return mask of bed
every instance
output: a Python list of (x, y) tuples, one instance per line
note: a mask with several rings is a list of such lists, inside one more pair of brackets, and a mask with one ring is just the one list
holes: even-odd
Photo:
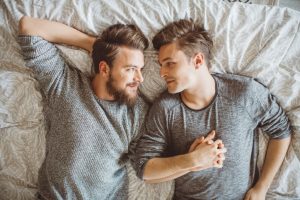
[[(169, 22), (183, 18), (192, 18), (203, 24), (213, 36), (214, 45), (211, 71), (221, 73), (233, 73), (255, 77), (270, 89), (286, 112), (290, 120), (293, 132), (292, 141), (285, 159), (267, 194), (267, 199), (300, 199), (300, 51), (300, 13), (291, 9), (263, 5), (240, 3), (230, 3), (220, 0), (191, 0), (187, 1), (167, 0), (162, 1), (152, 0), (135, 1), (131, 0), (74, 1), (46, 0), (12, 0), (0, 1), (0, 199), (33, 199), (37, 189), (37, 177), (39, 168), (44, 158), (46, 125), (42, 112), (42, 97), (38, 89), (38, 83), (33, 77), (32, 71), (26, 68), (17, 41), (17, 23), (21, 16), (25, 15), (57, 21), (67, 24), (89, 34), (96, 35), (111, 24), (118, 23), (133, 23), (138, 25), (150, 40), (158, 30)], [(129, 190), (129, 199), (172, 199), (174, 183), (170, 182), (152, 185), (144, 183), (137, 178), (129, 162), (127, 166), (130, 179)], [(143, 72), (145, 80), (140, 89), (151, 101), (165, 89), (165, 85), (158, 75), (159, 67), (156, 61), (156, 53), (151, 45), (145, 53), (145, 68)], [(91, 73), (91, 59), (86, 51), (72, 47), (58, 46), (66, 60), (87, 74)], [(258, 166), (261, 167), (268, 139), (262, 132), (259, 137), (259, 155)]]

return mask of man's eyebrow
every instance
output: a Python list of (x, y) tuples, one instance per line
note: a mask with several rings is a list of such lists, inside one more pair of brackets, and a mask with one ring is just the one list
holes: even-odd
[(125, 65), (124, 68), (131, 68), (129, 67), (139, 68), (135, 65)]
[(135, 65), (132, 65), (128, 64), (130, 65), (125, 65), (124, 68), (132, 68), (130, 67), (137, 68), (143, 68), (144, 66), (144, 65), (140, 67), (139, 67)]
[(166, 57), (168, 58), (164, 58), (162, 61), (162, 62), (161, 64), (159, 60), (157, 60), (157, 62), (161, 67), (162, 65), (162, 63), (173, 58), (169, 57)]
[(161, 62), (161, 64), (158, 60), (158, 62), (160, 66), (165, 62), (169, 60), (173, 60), (172, 59), (171, 57), (168, 57), (164, 58)]
[(172, 59), (171, 57), (166, 57), (168, 58), (164, 58), (162, 61), (162, 62)]

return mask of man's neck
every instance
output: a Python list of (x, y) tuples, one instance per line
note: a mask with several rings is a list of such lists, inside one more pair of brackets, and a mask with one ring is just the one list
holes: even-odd
[(181, 98), (185, 105), (192, 109), (197, 110), (203, 109), (204, 108), (208, 106), (213, 100), (215, 96), (216, 92), (216, 83), (214, 79), (211, 74), (208, 73), (203, 75), (199, 78), (197, 84), (196, 82), (195, 87), (187, 89), (182, 92), (181, 93)]
[(109, 94), (106, 87), (106, 82), (103, 78), (102, 79), (98, 73), (92, 80), (92, 87), (93, 91), (98, 98), (102, 100), (105, 100), (110, 101), (114, 100), (114, 97)]

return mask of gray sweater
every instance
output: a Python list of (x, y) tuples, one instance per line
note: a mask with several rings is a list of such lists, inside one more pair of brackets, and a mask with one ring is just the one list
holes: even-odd
[(49, 129), (46, 138), (46, 156), (39, 173), (39, 192), (44, 198), (51, 199), (102, 199), (128, 199), (127, 195), (128, 179), (125, 166), (128, 157), (129, 147), (133, 138), (136, 136), (143, 122), (144, 116), (147, 111), (147, 106), (143, 100), (139, 97), (135, 106), (131, 109), (125, 105), (121, 105), (114, 101), (106, 101), (98, 99), (94, 94), (91, 87), (91, 80), (78, 70), (67, 65), (60, 55), (58, 49), (52, 44), (39, 37), (19, 36), (19, 42), (21, 46), (27, 66), (33, 69), (44, 97), (45, 104), (44, 111)]
[(174, 95), (166, 93), (161, 96), (154, 104), (150, 111), (146, 124), (146, 132), (141, 138), (138, 143), (136, 151), (135, 166), (139, 176), (142, 177), (145, 165), (148, 160), (154, 157), (161, 157), (172, 156), (187, 153), (190, 146), (195, 139), (201, 136), (205, 136), (212, 130), (216, 130), (216, 139), (221, 139), (227, 149), (226, 158), (222, 169), (213, 168), (197, 172), (191, 172), (175, 180), (175, 199), (197, 199), (210, 200), (214, 199), (225, 200), (237, 200), (242, 199), (247, 191), (255, 181), (256, 172), (257, 149), (256, 145), (257, 133), (259, 127), (272, 138), (284, 138), (290, 136), (290, 126), (287, 118), (281, 107), (277, 103), (275, 97), (271, 95), (266, 87), (251, 78), (236, 75), (226, 74), (215, 74), (213, 76), (216, 82), (216, 95), (210, 105), (200, 110), (193, 110), (189, 108), (182, 102), (179, 94)]

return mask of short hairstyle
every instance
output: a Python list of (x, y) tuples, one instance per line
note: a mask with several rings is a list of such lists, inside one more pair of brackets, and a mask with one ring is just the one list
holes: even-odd
[(97, 38), (93, 45), (92, 57), (93, 61), (94, 69), (95, 73), (99, 73), (99, 63), (104, 60), (111, 68), (118, 52), (120, 47), (122, 46), (137, 49), (143, 51), (148, 47), (149, 43), (145, 36), (137, 26), (130, 24), (131, 25), (120, 24), (116, 24), (109, 27), (103, 31), (101, 35)]
[(213, 47), (213, 42), (209, 34), (201, 25), (197, 24), (191, 19), (187, 20), (182, 18), (181, 20), (173, 22), (169, 24), (159, 31), (154, 37), (152, 41), (154, 48), (158, 51), (161, 46), (171, 43), (176, 42), (178, 48), (184, 52), (187, 56), (192, 57), (199, 52), (203, 53), (207, 64), (210, 68), (211, 51), (212, 45)]

